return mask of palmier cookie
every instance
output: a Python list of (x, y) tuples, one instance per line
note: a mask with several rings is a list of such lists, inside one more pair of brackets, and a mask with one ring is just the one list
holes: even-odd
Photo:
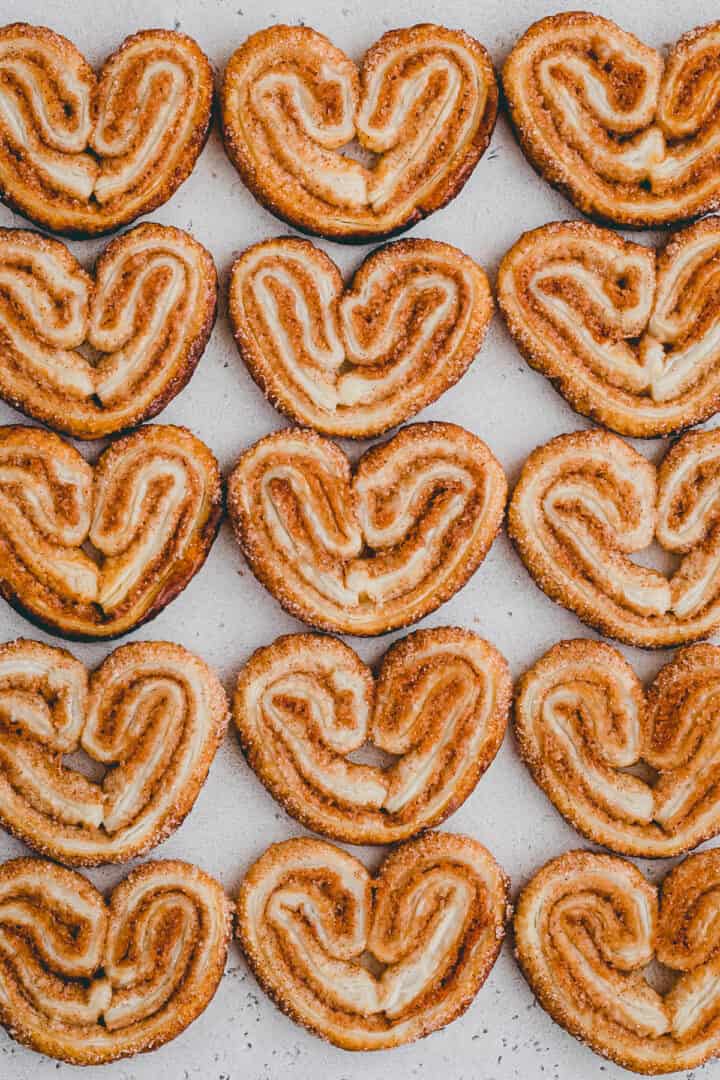
[(215, 538), (222, 511), (222, 489), (218, 465), (208, 447), (184, 428), (151, 424), (109, 445), (93, 468), (68, 442), (42, 429), (17, 426), (0, 427), (0, 594), (23, 614), (49, 631), (71, 638), (106, 638), (121, 635), (154, 617), (181, 592), (202, 565)]
[[(261, 781), (288, 812), (313, 831), (353, 844), (384, 843), (402, 840), (441, 822), (464, 802), (494, 758), (504, 737), (511, 695), (511, 682), (506, 661), (492, 645), (469, 631), (449, 627), (417, 631), (391, 647), (385, 655), (377, 679), (352, 649), (337, 639), (313, 634), (288, 635), (255, 652), (237, 680), (232, 713), (247, 759)], [(346, 757), (368, 742), (395, 758), (386, 770), (376, 765), (354, 763)]]
[[(272, 845), (250, 869), (241, 886), (237, 908), (237, 931), (247, 961), (264, 990), (289, 1017), (339, 1047), (350, 1050), (373, 1050), (393, 1047), (421, 1038), (453, 1021), (468, 1008), (491, 971), (501, 947), (509, 914), (508, 879), (487, 849), (467, 836), (431, 832), (392, 851), (374, 879), (359, 860), (326, 841), (304, 837)], [(372, 969), (361, 961), (369, 954), (374, 960)]]
[[(527, 569), (546, 594), (607, 635), (630, 645), (658, 647), (682, 644), (709, 636), (720, 624), (720, 577), (717, 572), (720, 544), (720, 430), (685, 434), (670, 450), (658, 468), (616, 435), (594, 430), (559, 436), (532, 452), (525, 463), (509, 506), (508, 531)], [(670, 577), (629, 558), (655, 541), (669, 553), (684, 556)]]
[[(0, 337), (3, 342), (3, 361), (0, 367), (0, 395), (10, 404), (42, 422), (78, 438), (97, 438), (133, 426), (157, 414), (187, 384), (207, 344), (216, 314), (217, 276), (210, 253), (183, 230), (144, 223), (112, 241), (98, 260), (93, 279), (61, 242), (25, 230), (0, 230)], [(100, 358), (91, 362), (77, 350), (85, 343), (98, 352)]]
[(210, 64), (194, 40), (179, 32), (158, 29), (141, 31), (127, 38), (106, 62), (98, 78), (71, 41), (46, 28), (19, 23), (0, 28), (0, 190), (6, 204), (47, 229), (70, 235), (91, 235), (110, 231), (164, 204), (190, 174), (208, 135), (214, 80)]
[[(631, 863), (620, 857), (576, 850), (549, 861), (522, 891), (517, 906), (514, 925), (517, 959), (532, 990), (549, 1016), (594, 1051), (637, 1073), (655, 1075), (695, 1068), (720, 1052), (720, 985), (717, 974), (720, 916), (720, 848), (690, 856), (670, 871), (659, 890)], [(661, 965), (662, 980), (649, 984), (643, 970), (652, 963)]]
[[(386, 32), (366, 53), (360, 68), (324, 36), (309, 27), (276, 25), (254, 34), (231, 56), (220, 91), (226, 152), (254, 196), (273, 213), (301, 230), (339, 240), (357, 241), (391, 235), (410, 226), (447, 203), (459, 193), (487, 146), (496, 121), (498, 90), (492, 64), (484, 47), (468, 34), (430, 24)], [(355, 138), (364, 150), (377, 155), (371, 167), (338, 152)]]
[(230, 316), (239, 350), (250, 373), (272, 404), (296, 422), (330, 435), (362, 438), (379, 434), (403, 422), (439, 396), (462, 377), (481, 345), (494, 308), (485, 271), (455, 247), (429, 240), (404, 240), (377, 250), (364, 261), (346, 292), (339, 269), (323, 252), (308, 241), (286, 237), (260, 243), (247, 250), (233, 265), (230, 287)]
[(159, 1047), (175, 1038), (204, 1011), (215, 993), (223, 973), (231, 927), (231, 907), (219, 883), (196, 867), (180, 861), (152, 861), (135, 869), (115, 887), (107, 901), (82, 874), (37, 858), (20, 858), (0, 865), (0, 1021), (14, 1039), (48, 1056), (77, 1065), (99, 1065)]
[(570, 823), (590, 840), (624, 854), (646, 857), (669, 857), (685, 852), (720, 832), (720, 795), (716, 787), (720, 768), (720, 648), (704, 643), (686, 647), (660, 671), (646, 693), (631, 667), (616, 649), (594, 640), (572, 640), (553, 646), (519, 681), (515, 705), (515, 728), (520, 751), (536, 782)]
[(587, 12), (567, 12), (542, 19), (529, 28), (510, 53), (503, 70), (503, 87), (519, 143), (530, 162), (545, 179), (566, 194), (583, 213), (629, 227), (656, 227), (702, 215), (720, 206), (720, 160), (717, 143), (720, 118), (714, 86), (720, 75), (720, 21), (686, 33), (671, 49), (666, 59), (609, 20)]
[(242, 455), (228, 481), (228, 509), (237, 539), (254, 574), (288, 612), (315, 627), (359, 635), (375, 635), (417, 621), (451, 597), (482, 563), (501, 525), (506, 498), (506, 482), (503, 470), (486, 445), (476, 436), (453, 424), (428, 423), (408, 426), (387, 442), (367, 450), (353, 471), (345, 454), (332, 442), (306, 430), (286, 429), (262, 439)]
[(660, 253), (627, 241), (614, 232), (587, 223), (571, 222), (554, 223), (524, 234), (503, 259), (498, 276), (498, 301), (513, 338), (530, 365), (545, 375), (577, 411), (622, 434), (640, 437), (662, 436), (705, 420), (720, 408), (720, 273), (720, 221), (712, 217), (677, 233)]
[[(65, 650), (22, 639), (0, 646), (0, 824), (40, 853), (75, 866), (124, 861), (145, 853), (169, 836), (193, 807), (227, 726), (227, 701), (219, 680), (204, 662), (180, 646), (164, 642), (140, 642), (121, 646), (89, 678), (85, 666)], [(63, 762), (63, 756), (80, 750), (107, 769), (100, 782), (93, 782)]]

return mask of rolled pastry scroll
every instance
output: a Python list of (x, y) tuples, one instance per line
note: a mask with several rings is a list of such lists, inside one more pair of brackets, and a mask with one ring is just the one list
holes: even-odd
[(503, 86), (518, 139), (529, 161), (545, 179), (560, 189), (586, 214), (629, 227), (655, 227), (696, 217), (720, 206), (720, 102), (717, 79), (720, 74), (720, 22), (689, 31), (672, 47), (666, 58), (609, 20), (587, 12), (570, 12), (547, 17), (532, 25), (511, 51), (503, 69)]
[[(275, 214), (302, 230), (340, 240), (359, 240), (385, 236), (401, 231), (444, 205), (458, 194), (488, 145), (497, 114), (498, 91), (492, 64), (484, 47), (468, 34), (429, 23), (388, 32), (367, 51), (360, 68), (321, 34), (309, 27), (276, 25), (252, 35), (231, 57), (225, 72), (221, 94), (225, 147), (231, 160), (254, 196)], [(354, 139), (376, 157), (371, 167), (338, 151)]]
[[(669, 873), (658, 891), (632, 863), (618, 857), (582, 851), (569, 852), (547, 863), (521, 892), (515, 916), (516, 956), (534, 994), (551, 1017), (594, 1051), (638, 1073), (655, 1075), (695, 1068), (720, 1052), (720, 983), (717, 976), (720, 917), (720, 853), (717, 849), (689, 856)], [(662, 994), (646, 980), (644, 970), (651, 962), (660, 967), (670, 988)]]
[(486, 445), (476, 436), (453, 424), (432, 423), (407, 426), (390, 440), (367, 451), (353, 471), (345, 454), (334, 444), (311, 431), (288, 429), (262, 439), (241, 456), (228, 481), (228, 506), (235, 533), (253, 572), (287, 610), (315, 627), (362, 635), (373, 635), (414, 622), (443, 603), (461, 587), (482, 562), (501, 525), (506, 497), (506, 483), (503, 470)]
[(36, 223), (53, 231), (78, 236), (108, 232), (165, 203), (190, 174), (208, 135), (212, 104), (213, 76), (209, 62), (193, 39), (179, 32), (158, 29), (141, 31), (127, 38), (105, 63), (98, 78), (71, 41), (44, 27), (18, 23), (0, 28), (0, 191), (5, 202)]
[(0, 1020), (13, 1038), (51, 1057), (78, 1065), (98, 1065), (157, 1048), (179, 1035), (208, 1006), (222, 977), (231, 929), (231, 908), (218, 882), (191, 864), (175, 861), (149, 862), (133, 870), (113, 891), (108, 901), (79, 873), (40, 859), (22, 858), (0, 865)]
[[(248, 871), (239, 893), (237, 930), (245, 955), (259, 982), (283, 1011), (316, 1034), (347, 1050), (369, 1050), (387, 1048), (410, 1042), (450, 1023), (467, 1009), (491, 971), (502, 945), (508, 913), (508, 880), (487, 849), (470, 837), (432, 832), (393, 850), (374, 879), (357, 859), (323, 840), (300, 838), (273, 845)], [(372, 969), (360, 960), (372, 956)]]
[[(495, 756), (504, 735), (511, 694), (511, 682), (506, 661), (492, 645), (468, 631), (448, 627), (417, 631), (389, 648), (376, 680), (354, 651), (337, 639), (309, 634), (289, 635), (256, 652), (238, 677), (232, 713), (250, 765), (274, 797), (293, 815), (313, 831), (351, 843), (386, 843), (404, 839), (441, 822), (468, 797)], [(348, 756), (367, 742), (394, 757), (389, 767), (354, 763)]]

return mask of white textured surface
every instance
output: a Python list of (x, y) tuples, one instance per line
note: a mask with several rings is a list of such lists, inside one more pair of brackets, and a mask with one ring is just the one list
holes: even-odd
[[(351, 1055), (323, 1044), (280, 1014), (258, 988), (233, 943), (225, 977), (205, 1014), (183, 1036), (153, 1054), (82, 1074), (124, 1080), (293, 1080), (446, 1078), (450, 1080), (598, 1080), (629, 1075), (604, 1062), (559, 1029), (536, 1004), (506, 946), (490, 978), (467, 1014), (447, 1029), (407, 1048), (370, 1055)], [(197, 39), (219, 73), (233, 50), (249, 33), (275, 21), (312, 24), (357, 58), (386, 29), (428, 19), (467, 29), (487, 46), (499, 67), (517, 36), (536, 18), (578, 4), (536, 0), (424, 0), (271, 0), (267, 5), (246, 5), (248, 0), (129, 0), (100, 4), (84, 0), (4, 0), (1, 21), (25, 20), (48, 25), (70, 37), (96, 64), (136, 28), (177, 26)], [(285, 423), (264, 400), (236, 355), (226, 319), (224, 290), (233, 255), (257, 240), (289, 231), (255, 203), (226, 159), (216, 129), (191, 178), (151, 219), (190, 230), (214, 254), (223, 287), (219, 317), (211, 342), (191, 384), (159, 419), (186, 424), (212, 447), (226, 471), (243, 448)], [(159, 619), (126, 640), (150, 638), (177, 640), (219, 668), (228, 688), (251, 651), (282, 633), (301, 629), (255, 581), (225, 525), (204, 569)], [(586, 427), (543, 378), (525, 366), (496, 315), (484, 349), (462, 382), (421, 415), (457, 422), (482, 436), (502, 461), (512, 482), (530, 449), (559, 433)], [(494, 275), (501, 256), (523, 230), (578, 214), (535, 175), (516, 145), (502, 116), (490, 147), (458, 199), (410, 233), (456, 243)], [(197, 805), (181, 829), (155, 854), (190, 859), (216, 875), (233, 894), (245, 870), (267, 844), (300, 832), (247, 769), (232, 732), (217, 758)], [(574, 616), (555, 606), (536, 589), (503, 534), (467, 588), (421, 625), (463, 624), (485, 635), (507, 655), (515, 677), (559, 638), (592, 635)], [(548, 858), (583, 842), (535, 788), (518, 758), (510, 734), (495, 763), (468, 802), (444, 827), (470, 833), (488, 845), (513, 879), (513, 892)], [(671, 42), (685, 30), (718, 17), (718, 4), (709, 0), (666, 2), (609, 0), (593, 6), (657, 47)], [(45, 1080), (79, 1073), (17, 1046), (0, 1030), (0, 1080)], [(27, 634), (51, 641), (0, 602), (0, 641)], [(650, 678), (670, 655), (624, 649), (642, 677)], [(345, 271), (354, 269), (368, 249), (322, 244)], [(87, 664), (99, 664), (111, 647), (102, 644), (70, 646)], [(364, 659), (374, 662), (396, 636), (354, 644)], [(74, 252), (89, 266), (104, 242), (72, 243)], [(90, 874), (97, 885), (110, 886), (124, 875), (122, 867)], [(0, 859), (19, 854), (23, 846), (0, 834)], [(664, 454), (663, 440), (637, 445), (656, 460)], [(0, 403), (0, 423), (17, 422), (19, 416)], [(0, 225), (24, 225), (3, 207)], [(657, 881), (668, 866), (644, 864)], [(360, 853), (373, 865), (380, 861), (381, 851)]]

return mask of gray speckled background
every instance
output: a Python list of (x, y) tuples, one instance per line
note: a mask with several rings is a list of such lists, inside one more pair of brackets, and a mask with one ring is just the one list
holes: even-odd
[[(604, 1080), (629, 1075), (595, 1056), (556, 1026), (536, 1004), (506, 946), (483, 990), (463, 1018), (422, 1042), (393, 1051), (355, 1056), (329, 1047), (282, 1016), (259, 989), (233, 943), (224, 979), (210, 1007), (181, 1037), (153, 1054), (83, 1073), (115, 1080), (331, 1080), (432, 1080)], [(271, 0), (262, 6), (245, 0), (3, 0), (0, 21), (25, 20), (49, 25), (72, 39), (97, 64), (131, 31), (151, 26), (179, 27), (196, 38), (219, 73), (233, 50), (250, 33), (274, 21), (312, 24), (357, 58), (385, 29), (430, 19), (466, 29), (485, 43), (499, 67), (518, 35), (539, 16), (581, 5), (553, 0), (337, 0)], [(462, 381), (422, 416), (455, 421), (480, 434), (500, 458), (513, 482), (528, 451), (556, 434), (588, 426), (522, 361), (496, 315), (482, 353)], [(229, 688), (239, 667), (256, 647), (301, 626), (283, 613), (246, 568), (226, 524), (202, 572), (160, 617), (133, 637), (177, 640), (218, 667)], [(522, 157), (502, 116), (490, 147), (458, 199), (411, 233), (456, 243), (494, 274), (501, 256), (522, 231), (555, 219), (578, 216), (570, 205), (541, 181)], [(188, 820), (156, 853), (196, 861), (234, 893), (245, 870), (269, 843), (300, 832), (248, 770), (231, 733)], [(509, 658), (515, 677), (559, 638), (592, 635), (574, 616), (555, 606), (535, 588), (503, 534), (470, 584), (423, 625), (465, 624), (491, 639)], [(509, 735), (494, 765), (446, 828), (470, 833), (488, 844), (512, 877), (514, 891), (548, 858), (582, 842), (530, 782)], [(263, 399), (238, 359), (227, 327), (224, 292), (217, 327), (193, 381), (160, 418), (186, 424), (212, 447), (226, 470), (245, 446), (285, 423)], [(252, 242), (289, 231), (255, 203), (224, 156), (216, 129), (191, 178), (151, 219), (190, 230), (213, 252), (224, 288), (233, 256)], [(672, 41), (686, 29), (718, 17), (717, 0), (608, 0), (592, 6), (658, 47)], [(18, 1047), (0, 1028), (0, 1080), (68, 1080), (79, 1072)], [(24, 634), (43, 637), (0, 600), (0, 641)], [(668, 657), (625, 649), (641, 676), (650, 679)], [(322, 244), (346, 272), (358, 265), (367, 250)], [(395, 636), (355, 644), (364, 659), (375, 662)], [(111, 647), (101, 644), (72, 647), (87, 664), (99, 664)], [(103, 241), (71, 244), (79, 258), (90, 266)], [(96, 885), (111, 887), (125, 872), (115, 868), (90, 873)], [(24, 849), (0, 832), (0, 860)], [(665, 451), (661, 440), (637, 445), (656, 461)], [(0, 403), (0, 424), (18, 420), (17, 414)], [(0, 226), (24, 224), (0, 207)], [(667, 864), (644, 865), (654, 879), (662, 878)], [(360, 852), (373, 865), (380, 861), (381, 851)], [(709, 1065), (689, 1076), (712, 1073)]]

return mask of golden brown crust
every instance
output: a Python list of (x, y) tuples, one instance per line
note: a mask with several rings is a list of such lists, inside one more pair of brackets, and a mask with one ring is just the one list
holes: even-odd
[[(145, 853), (168, 837), (189, 813), (203, 785), (228, 721), (227, 701), (219, 680), (203, 661), (180, 646), (165, 642), (137, 642), (118, 648), (88, 677), (85, 667), (65, 650), (24, 639), (0, 645), (0, 824), (39, 853), (68, 864), (88, 866), (111, 862), (123, 862)], [(81, 750), (107, 769), (101, 781), (94, 782), (65, 764), (63, 756)]]
[(669, 434), (705, 420), (720, 408), (720, 348), (717, 343), (720, 317), (717, 264), (720, 251), (720, 222), (712, 217), (679, 232), (656, 254), (642, 245), (631, 243), (609, 230), (582, 222), (556, 222), (524, 234), (503, 258), (498, 276), (498, 303), (517, 346), (530, 365), (547, 377), (575, 410), (626, 436), (649, 437)]
[[(443, 833), (430, 833), (401, 845), (388, 856), (374, 880), (357, 859), (325, 841), (301, 837), (271, 846), (249, 870), (240, 889), (237, 908), (237, 931), (245, 956), (260, 984), (283, 1012), (316, 1034), (347, 1050), (372, 1050), (393, 1047), (423, 1037), (453, 1021), (467, 1009), (490, 973), (501, 947), (509, 914), (508, 880), (488, 850), (470, 837)], [(383, 973), (377, 977), (359, 961), (363, 953), (372, 955)]]
[[(54, 633), (70, 638), (107, 638), (121, 635), (154, 617), (185, 587), (204, 562), (215, 537), (222, 512), (222, 488), (218, 464), (209, 449), (186, 429), (167, 425), (149, 425), (109, 445), (93, 468), (68, 442), (43, 429), (14, 426), (0, 427), (0, 593), (24, 615)], [(92, 543), (93, 556), (83, 548)]]
[[(631, 863), (618, 857), (574, 850), (550, 861), (533, 878), (520, 894), (514, 921), (516, 955), (525, 976), (541, 1005), (557, 1023), (598, 1053), (639, 1074), (656, 1075), (695, 1068), (720, 1053), (717, 964), (718, 930), (720, 923), (720, 849), (689, 856), (665, 877), (658, 905), (658, 892)], [(643, 970), (654, 960), (665, 967), (670, 990), (659, 992), (647, 982)]]
[(219, 883), (196, 867), (180, 861), (152, 861), (132, 871), (113, 891), (108, 902), (81, 874), (39, 859), (23, 858), (0, 865), (0, 1021), (14, 1039), (46, 1055), (75, 1065), (98, 1065), (157, 1048), (179, 1035), (208, 1006), (222, 977), (231, 929), (231, 907)]
[[(98, 438), (132, 427), (158, 414), (188, 382), (204, 351), (214, 323), (217, 298), (217, 274), (209, 252), (181, 229), (144, 223), (110, 242), (97, 262), (94, 281), (61, 242), (25, 230), (0, 230), (0, 333), (4, 343), (0, 379), (0, 395), (12, 406), (60, 431), (82, 439)], [(86, 343), (100, 355), (89, 362), (77, 349)]]
[(563, 815), (583, 836), (618, 853), (646, 857), (670, 857), (687, 851), (720, 832), (720, 793), (716, 782), (720, 773), (720, 648), (706, 643), (687, 647), (660, 671), (646, 693), (630, 666), (616, 649), (596, 641), (580, 639), (558, 643), (520, 678), (515, 699), (514, 722), (520, 753), (536, 782)]
[(231, 273), (229, 305), (231, 321), (239, 351), (252, 376), (274, 406), (300, 424), (329, 435), (363, 438), (380, 434), (401, 423), (433, 401), (462, 377), (480, 348), (494, 309), (491, 292), (485, 271), (455, 247), (430, 240), (403, 240), (374, 251), (363, 263), (346, 290), (336, 264), (310, 241), (286, 237), (257, 243), (237, 258)]
[(720, 21), (687, 32), (673, 47), (666, 59), (609, 20), (587, 12), (570, 12), (543, 18), (530, 27), (513, 48), (503, 68), (503, 87), (519, 143), (532, 166), (550, 183), (561, 190), (583, 213), (607, 222), (634, 227), (657, 227), (695, 218), (720, 206), (720, 153), (718, 149), (719, 124), (715, 89), (719, 68)]
[(306, 430), (286, 429), (262, 439), (242, 455), (228, 481), (228, 510), (239, 543), (255, 575), (289, 613), (318, 628), (361, 635), (374, 635), (412, 623), (438, 607), (462, 586), (483, 561), (501, 525), (506, 497), (506, 482), (503, 470), (486, 445), (476, 436), (453, 424), (428, 423), (407, 426), (387, 442), (368, 449), (353, 472), (345, 454), (332, 442)]
[[(392, 646), (384, 656), (376, 681), (354, 651), (337, 639), (311, 634), (288, 635), (255, 652), (238, 677), (232, 713), (248, 761), (258, 777), (285, 810), (315, 832), (353, 844), (387, 843), (405, 839), (442, 822), (468, 798), (500, 748), (510, 707), (511, 685), (507, 662), (493, 646), (469, 631), (449, 627), (417, 631)], [(394, 757), (389, 767), (356, 763), (345, 757), (368, 742)]]
[[(487, 146), (496, 121), (498, 90), (492, 64), (484, 47), (468, 34), (429, 23), (387, 32), (367, 52), (359, 68), (323, 35), (308, 27), (275, 25), (251, 36), (232, 56), (224, 73), (221, 95), (225, 149), (247, 187), (272, 213), (304, 231), (340, 240), (359, 241), (396, 234), (449, 202), (461, 190)], [(337, 152), (354, 138), (377, 158), (371, 169)]]
[[(709, 636), (720, 624), (720, 581), (715, 569), (719, 552), (720, 430), (686, 434), (672, 447), (658, 469), (619, 437), (603, 431), (585, 431), (557, 437), (531, 453), (525, 463), (508, 509), (508, 532), (528, 570), (543, 591), (606, 635), (632, 645), (656, 647), (684, 644)], [(683, 556), (670, 578), (635, 562), (627, 556), (645, 549), (654, 540), (667, 551)]]
[(159, 29), (141, 31), (127, 38), (105, 63), (98, 79), (73, 44), (50, 29), (18, 23), (0, 29), (0, 189), (6, 204), (47, 229), (68, 235), (87, 236), (111, 231), (164, 204), (190, 174), (208, 135), (213, 95), (213, 79), (211, 65), (194, 40), (179, 32)]

